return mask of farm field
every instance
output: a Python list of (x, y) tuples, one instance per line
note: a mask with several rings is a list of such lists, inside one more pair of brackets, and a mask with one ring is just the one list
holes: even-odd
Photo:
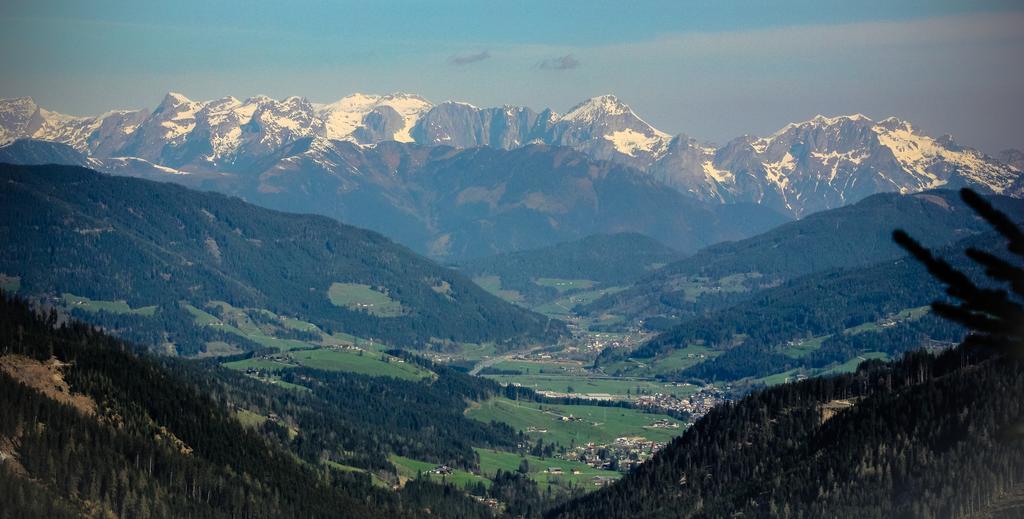
[[(529, 455), (522, 456), (516, 453), (479, 448), (474, 448), (479, 457), (479, 465), (482, 474), (492, 478), (499, 468), (504, 471), (517, 471), (523, 458), (527, 460), (528, 468), (528, 476), (543, 486), (550, 484), (557, 488), (568, 488), (572, 486), (587, 488), (595, 486), (593, 478), (597, 476), (613, 479), (617, 479), (623, 476), (620, 472), (597, 469), (578, 461), (550, 458), (540, 458)], [(547, 471), (552, 468), (562, 469), (563, 474), (553, 474)]]
[(329, 287), (328, 296), (333, 305), (346, 307), (352, 310), (363, 311), (378, 317), (396, 317), (404, 314), (404, 309), (400, 303), (381, 292), (374, 290), (370, 285), (347, 283), (334, 283)]
[(652, 359), (626, 359), (601, 366), (605, 373), (626, 376), (648, 377), (675, 372), (698, 364), (721, 354), (721, 352), (703, 346), (692, 344), (684, 348), (672, 350), (668, 354)]
[(628, 395), (636, 394), (638, 386), (645, 393), (657, 393), (670, 394), (682, 398), (693, 394), (696, 390), (695, 386), (685, 384), (675, 385), (654, 380), (629, 378), (625, 377), (607, 377), (543, 375), (483, 375), (502, 384), (513, 383), (539, 391), (549, 391), (561, 393), (574, 393), (583, 396), (587, 394), (607, 394), (620, 397), (624, 401)]
[(132, 309), (124, 300), (111, 301), (101, 300), (93, 300), (89, 298), (68, 293), (64, 293), (62, 297), (64, 304), (70, 308), (77, 308), (92, 312), (104, 311), (114, 313), (143, 315), (144, 316), (152, 316), (158, 307), (154, 306), (146, 306)]
[(577, 290), (586, 290), (591, 288), (597, 283), (588, 279), (571, 279), (549, 278), (537, 278), (533, 282), (540, 286), (555, 288), (560, 293)]
[(281, 351), (287, 351), (295, 349), (306, 349), (316, 345), (293, 339), (282, 339), (268, 335), (247, 316), (242, 310), (231, 307), (227, 303), (217, 302), (212, 302), (207, 305), (221, 306), (225, 316), (225, 320), (230, 319), (234, 324), (226, 322), (204, 310), (188, 304), (184, 304), (185, 309), (192, 314), (197, 324), (203, 326), (216, 326), (227, 332), (246, 338), (263, 346), (275, 348)]
[(389, 355), (372, 352), (360, 352), (348, 350), (332, 349), (317, 349), (313, 350), (292, 351), (289, 355), (296, 362), (302, 366), (330, 371), (344, 371), (358, 373), (373, 376), (387, 376), (410, 380), (419, 380), (432, 376), (431, 372), (418, 366)]
[[(620, 437), (639, 436), (653, 441), (664, 442), (681, 433), (685, 424), (665, 415), (643, 413), (638, 410), (613, 407), (578, 405), (555, 405), (530, 402), (514, 401), (499, 397), (471, 406), (466, 413), (470, 418), (485, 422), (496, 421), (505, 423), (533, 438), (542, 438), (547, 442), (555, 442), (567, 447), (592, 442), (601, 444), (611, 442)], [(666, 420), (679, 425), (679, 428), (655, 428), (647, 427), (659, 420)]]
[(801, 358), (819, 349), (822, 345), (831, 335), (824, 335), (798, 341), (797, 341), (782, 350), (783, 354), (792, 358)]
[(699, 297), (705, 294), (714, 293), (738, 293), (748, 291), (748, 288), (744, 284), (745, 280), (759, 278), (762, 274), (755, 272), (728, 275), (717, 280), (705, 277), (695, 277), (685, 280), (680, 288), (684, 291), (686, 300), (692, 302), (696, 302)]
[(491, 481), (485, 477), (460, 469), (453, 469), (451, 474), (442, 475), (428, 473), (439, 465), (435, 463), (421, 461), (393, 454), (388, 457), (398, 471), (399, 478), (402, 483), (410, 479), (415, 479), (417, 475), (439, 482), (443, 481), (461, 488), (482, 483), (489, 488)]
[(889, 323), (918, 320), (930, 312), (930, 306), (920, 306), (922, 307), (907, 308), (885, 319), (874, 322), (866, 323), (846, 329), (844, 333), (850, 335), (855, 335), (860, 333), (881, 331), (884, 327), (884, 323), (889, 322)]
[(624, 290), (626, 288), (617, 286), (591, 290), (587, 290), (580, 292), (575, 292), (555, 300), (535, 307), (533, 310), (540, 313), (554, 317), (561, 316), (567, 316), (572, 314), (572, 309), (579, 305), (588, 304), (607, 294), (610, 294)]
[(482, 288), (492, 294), (509, 302), (516, 303), (522, 303), (523, 299), (521, 294), (515, 290), (506, 290), (502, 288), (501, 277), (494, 275), (482, 276), (474, 277), (473, 281)]
[(553, 360), (549, 361), (541, 360), (540, 361), (511, 359), (512, 360), (503, 360), (491, 366), (496, 369), (512, 371), (518, 371), (525, 375), (540, 374), (559, 375), (566, 374), (571, 371), (584, 369), (582, 362), (574, 361), (557, 361)]
[(388, 355), (374, 352), (365, 352), (361, 355), (356, 351), (323, 348), (308, 350), (294, 350), (286, 354), (287, 362), (261, 358), (244, 359), (223, 364), (226, 368), (244, 371), (250, 368), (271, 371), (301, 366), (329, 371), (340, 371), (357, 373), (372, 376), (385, 376), (409, 380), (420, 380), (432, 375), (430, 371)]
[(855, 372), (860, 363), (870, 359), (875, 359), (888, 360), (888, 355), (883, 352), (866, 352), (860, 354), (856, 357), (842, 364), (837, 365), (822, 372), (820, 375), (827, 375), (845, 373)]

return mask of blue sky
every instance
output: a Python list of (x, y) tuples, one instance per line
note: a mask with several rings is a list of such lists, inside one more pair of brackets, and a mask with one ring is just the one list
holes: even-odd
[(47, 108), (74, 114), (91, 114), (114, 108), (153, 107), (169, 89), (196, 98), (301, 95), (322, 103), (353, 92), (416, 92), (437, 103), (451, 98), (480, 105), (519, 104), (563, 111), (586, 97), (614, 92), (654, 125), (666, 131), (719, 142), (744, 133), (763, 134), (817, 114), (863, 113), (874, 118), (895, 115), (910, 119), (931, 134), (953, 133), (960, 142), (990, 151), (1024, 146), (1024, 3), (982, 1), (850, 1), (698, 2), (524, 1), (282, 2), (244, 1), (108, 2), (7, 0), (0, 7), (0, 97), (30, 95)]

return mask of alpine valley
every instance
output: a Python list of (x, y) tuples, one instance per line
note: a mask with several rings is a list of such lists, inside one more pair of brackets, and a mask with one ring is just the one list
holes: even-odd
[(85, 118), (55, 113), (26, 98), (0, 100), (0, 517), (369, 517), (564, 518), (577, 517), (1019, 517), (1024, 508), (1023, 351), (1024, 176), (1020, 150), (993, 157), (893, 118), (816, 116), (763, 137), (742, 136), (718, 146), (655, 129), (611, 94), (588, 99), (564, 113), (511, 106), (484, 108), (404, 94), (350, 96), (322, 105), (300, 97), (196, 100), (170, 92), (155, 110), (119, 110)]
[(116, 110), (92, 117), (69, 116), (44, 109), (29, 98), (0, 100), (0, 157), (7, 162), (26, 164), (54, 163), (84, 165), (105, 172), (181, 183), (191, 187), (219, 191), (282, 210), (319, 213), (383, 233), (416, 251), (439, 259), (458, 260), (549, 245), (600, 233), (640, 232), (686, 253), (720, 241), (749, 237), (786, 220), (856, 202), (881, 192), (912, 193), (928, 189), (970, 187), (984, 193), (1024, 196), (1024, 182), (1015, 150), (1002, 153), (1005, 162), (954, 142), (950, 136), (935, 138), (920, 133), (910, 122), (889, 118), (875, 122), (862, 115), (823, 117), (787, 125), (769, 137), (742, 136), (717, 147), (683, 135), (671, 136), (651, 126), (612, 94), (590, 98), (563, 114), (520, 107), (481, 108), (451, 101), (436, 105), (414, 94), (352, 95), (321, 105), (296, 96), (278, 100), (264, 96), (196, 101), (170, 92), (155, 110)]

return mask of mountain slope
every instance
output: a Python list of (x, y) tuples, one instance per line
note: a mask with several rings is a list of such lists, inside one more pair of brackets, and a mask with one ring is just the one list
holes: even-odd
[[(406, 345), (420, 343), (431, 337), (461, 341), (523, 340), (561, 331), (561, 325), (506, 303), (484, 292), (459, 274), (440, 267), (374, 233), (340, 224), (323, 217), (278, 213), (217, 194), (194, 192), (176, 185), (103, 175), (81, 168), (9, 166), (0, 166), (1, 232), (5, 245), (0, 255), (0, 273), (20, 277), (23, 293), (59, 295), (64, 292), (104, 300), (125, 300), (133, 307), (152, 305), (175, 309), (184, 300), (199, 308), (211, 301), (225, 301), (236, 305), (270, 310), (279, 314), (303, 317), (324, 328)], [(350, 303), (334, 305), (328, 292), (336, 282), (356, 293), (387, 300), (398, 310), (391, 314), (374, 313), (372, 307)]]
[(632, 233), (620, 233), (608, 235), (593, 235), (576, 241), (562, 243), (547, 247), (502, 254), (470, 261), (460, 265), (460, 270), (473, 275), (497, 275), (503, 277), (519, 277), (526, 276), (571, 279), (587, 279), (603, 283), (618, 283), (636, 278), (668, 261), (678, 258), (681, 254), (657, 241), (640, 234)]
[[(1019, 395), (1024, 389), (1024, 365), (1017, 359), (976, 360), (959, 348), (936, 358), (920, 353), (890, 365), (866, 364), (856, 374), (798, 382), (756, 392), (736, 403), (715, 408), (653, 458), (613, 485), (568, 503), (546, 514), (553, 518), (590, 517), (628, 518), (745, 516), (750, 517), (945, 517), (970, 515), (999, 500), (1005, 493), (1019, 492), (1024, 478), (1021, 438), (1004, 434), (1024, 413)], [(1019, 506), (1006, 517), (1019, 515)]]
[[(830, 269), (863, 266), (901, 257), (905, 253), (890, 240), (892, 228), (903, 228), (924, 240), (929, 247), (942, 246), (989, 229), (953, 191), (937, 190), (913, 195), (877, 194), (853, 205), (814, 214), (800, 220), (784, 224), (765, 233), (739, 241), (714, 245), (680, 261), (670, 264), (638, 282), (628, 290), (597, 301), (588, 307), (589, 312), (610, 312), (637, 317), (677, 313), (694, 303), (721, 296), (723, 285), (741, 283), (743, 291), (736, 294), (740, 298), (744, 292), (774, 285), (799, 276)], [(1024, 203), (1017, 199), (996, 196), (989, 199), (1009, 215), (1024, 215)]]
[(376, 487), (365, 474), (314, 465), (266, 439), (278, 425), (272, 422), (259, 429), (240, 424), (229, 404), (201, 392), (190, 377), (211, 377), (202, 366), (133, 354), (131, 347), (76, 321), (58, 328), (24, 304), (1, 296), (0, 301), (0, 465), (0, 499), (3, 517), (72, 517), (95, 516), (148, 517), (237, 517), (240, 513), (253, 517), (338, 517), (424, 517), (436, 515), (490, 517), (490, 511), (462, 494), (421, 482), (396, 493)]
[(717, 149), (699, 145), (694, 141), (678, 139), (669, 146), (669, 154), (649, 169), (655, 177), (670, 185), (704, 198), (762, 203), (798, 217), (818, 211), (841, 206), (880, 192), (912, 193), (941, 187), (953, 189), (968, 186), (985, 193), (1005, 193), (1021, 174), (1019, 169), (956, 143), (949, 135), (936, 139), (923, 134), (906, 121), (890, 118), (875, 122), (864, 115), (829, 117), (819, 116), (808, 121), (789, 124), (774, 134), (765, 138), (740, 137)]
[(436, 105), (411, 94), (374, 95), (354, 94), (328, 104), (315, 104), (294, 95), (281, 101), (260, 95), (241, 101), (232, 97), (198, 102), (171, 92), (153, 112), (115, 111), (96, 117), (72, 117), (41, 109), (29, 98), (0, 100), (0, 144), (22, 137), (63, 142), (94, 158), (135, 157), (160, 166), (199, 173), (244, 171), (270, 160), (281, 148), (310, 137), (345, 140), (364, 146), (388, 141), (413, 142), (426, 146), (517, 148), (536, 143), (570, 147), (594, 159), (612, 161), (634, 167), (662, 183), (706, 201), (762, 204), (795, 217), (848, 204), (880, 192), (911, 193), (929, 189), (968, 186), (982, 192), (1022, 196), (1020, 159), (1011, 150), (997, 159), (956, 143), (949, 135), (933, 139), (908, 122), (891, 117), (876, 122), (860, 114), (832, 117), (818, 116), (800, 123), (790, 123), (767, 137), (741, 136), (719, 147), (681, 135), (671, 136), (649, 125), (616, 96), (604, 95), (587, 99), (560, 116), (549, 109), (537, 112), (529, 108), (511, 106), (484, 108), (451, 101)]
[(578, 240), (541, 248), (519, 251), (481, 258), (460, 264), (459, 270), (477, 279), (492, 280), (504, 291), (514, 291), (529, 305), (533, 306), (556, 299), (563, 293), (577, 288), (563, 288), (569, 284), (581, 283), (580, 289), (600, 289), (630, 282), (675, 259), (682, 255), (655, 240), (637, 233), (619, 233), (610, 235), (594, 235)]
[(692, 250), (718, 241), (743, 237), (783, 221), (781, 216), (759, 206), (705, 204), (666, 188), (626, 166), (594, 160), (572, 149), (534, 145), (508, 151), (489, 148), (455, 149), (388, 142), (365, 148), (346, 142), (312, 138), (300, 140), (248, 171), (226, 175), (164, 174), (148, 169), (144, 176), (235, 195), (265, 206), (281, 210), (314, 212), (381, 232), (425, 254), (456, 260), (544, 246), (599, 233), (636, 232), (645, 234), (681, 250)]

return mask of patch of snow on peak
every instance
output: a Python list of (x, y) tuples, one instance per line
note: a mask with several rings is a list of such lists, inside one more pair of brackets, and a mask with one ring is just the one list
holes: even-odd
[(664, 143), (663, 137), (656, 135), (646, 135), (631, 129), (627, 129), (613, 132), (604, 136), (605, 139), (613, 143), (615, 149), (621, 153), (632, 156), (641, 151), (648, 152), (652, 152), (660, 144)]
[(896, 120), (884, 125), (880, 124), (872, 127), (878, 136), (880, 144), (888, 148), (903, 168), (922, 183), (921, 189), (928, 189), (945, 185), (948, 180), (939, 176), (933, 168), (940, 167), (947, 170), (952, 170), (967, 179), (986, 186), (996, 193), (1001, 193), (1012, 184), (1016, 176), (1013, 169), (989, 159), (976, 150), (970, 149), (950, 149), (934, 138), (916, 133), (910, 123), (890, 124), (903, 121)]
[(706, 160), (701, 164), (706, 177), (713, 179), (717, 182), (722, 183), (734, 183), (735, 177), (731, 171), (716, 169), (711, 160)]
[(353, 140), (352, 134), (360, 127), (365, 116), (379, 106), (387, 106), (393, 109), (402, 117), (404, 124), (402, 129), (395, 132), (394, 139), (401, 142), (412, 142), (411, 130), (420, 117), (434, 106), (420, 96), (401, 93), (382, 96), (369, 94), (355, 93), (330, 104), (316, 105), (315, 107), (319, 116), (324, 119), (328, 139)]

